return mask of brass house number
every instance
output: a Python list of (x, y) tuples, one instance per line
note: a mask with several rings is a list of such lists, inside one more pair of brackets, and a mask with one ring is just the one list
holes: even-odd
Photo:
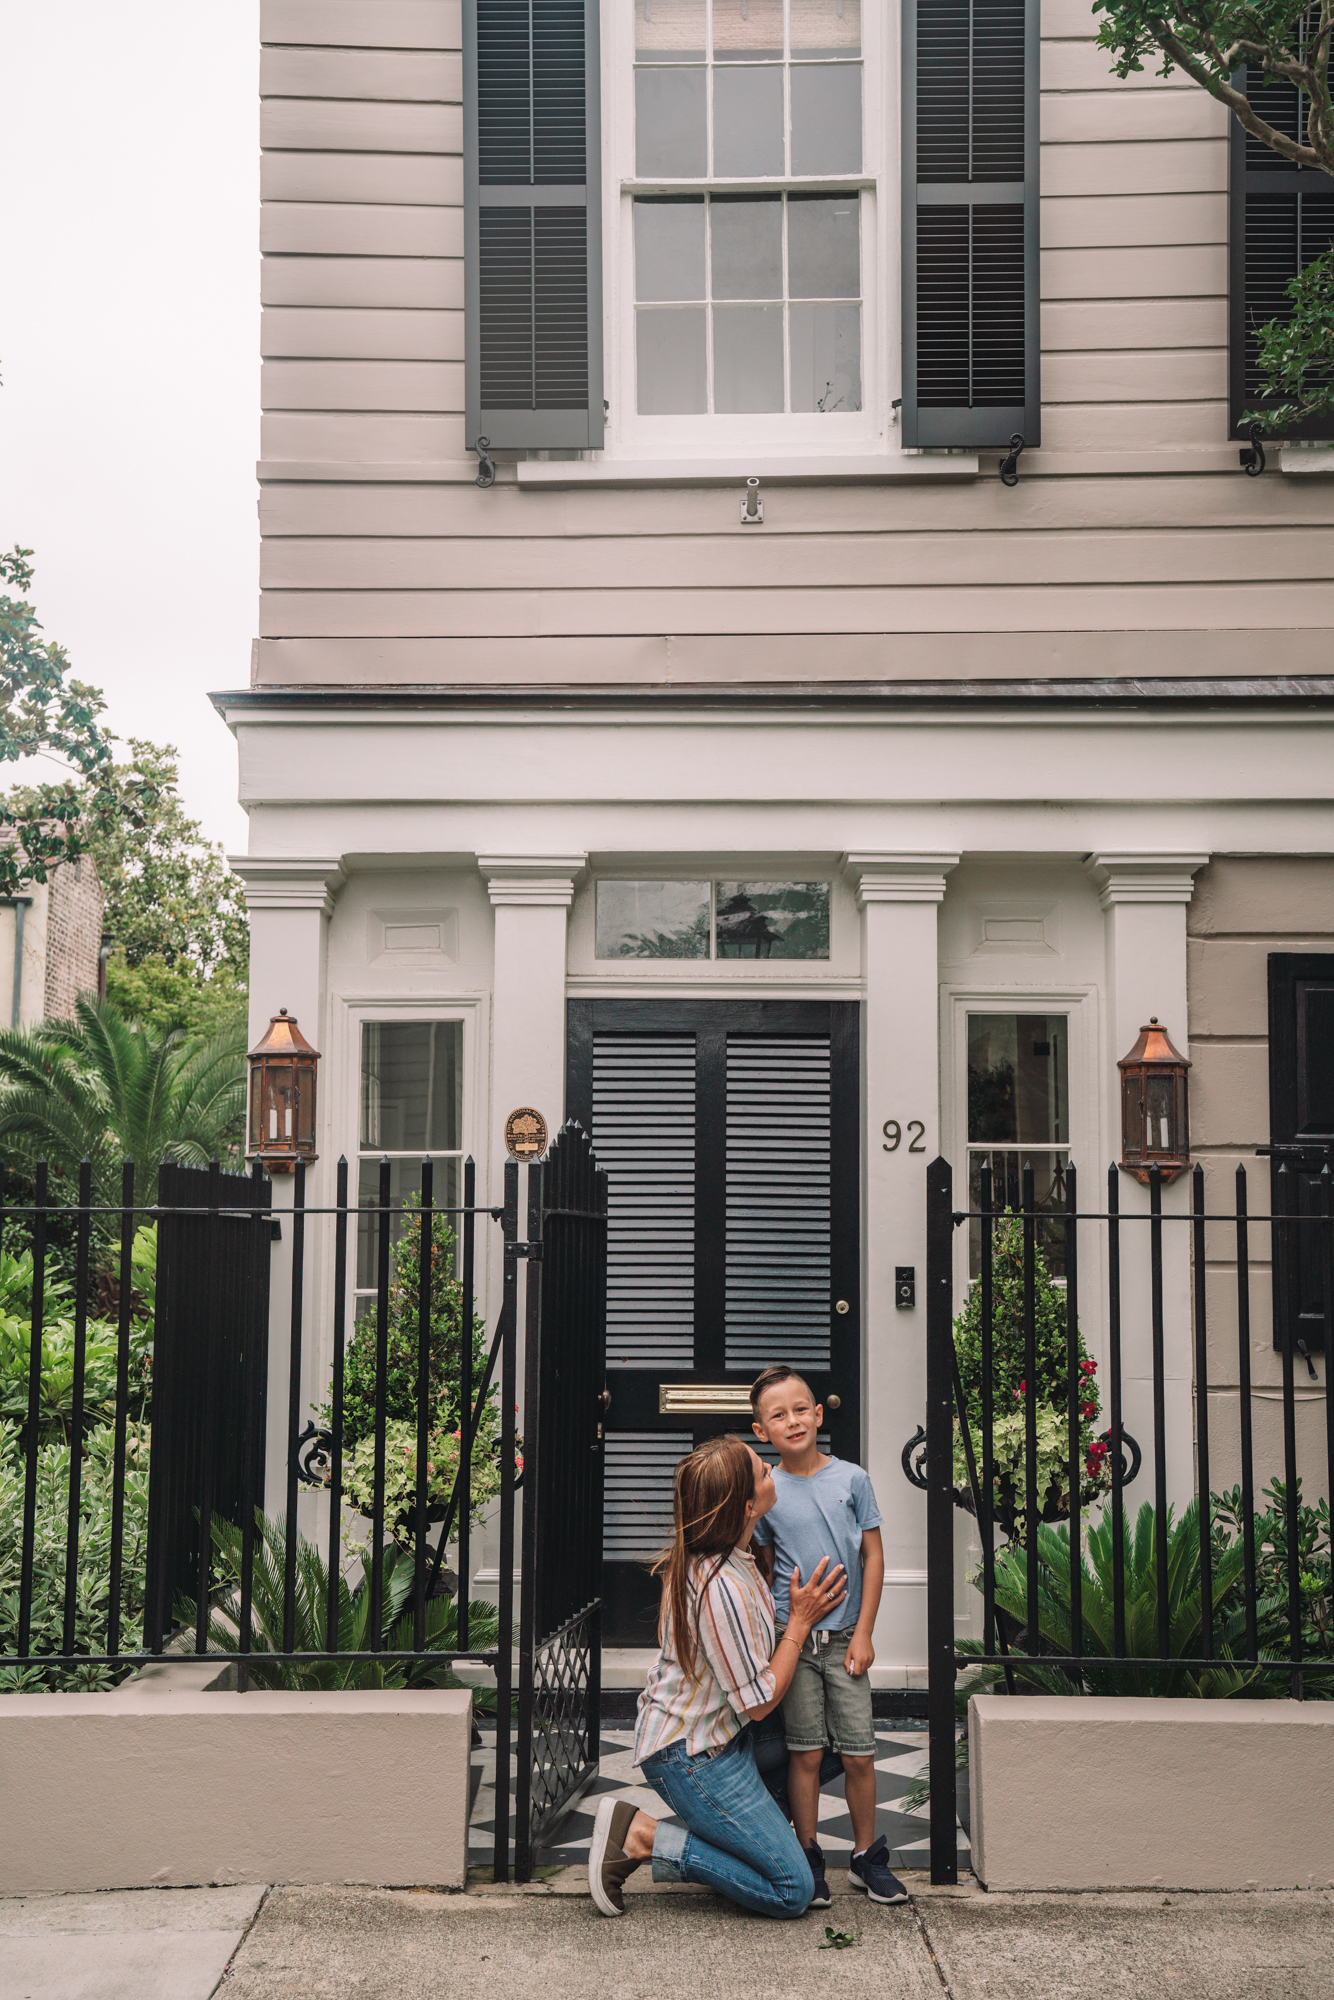
[[(884, 1139), (883, 1150), (891, 1153), (898, 1150), (903, 1138), (903, 1128), (898, 1120), (890, 1119), (885, 1122), (882, 1128)], [(911, 1153), (925, 1153), (925, 1126), (923, 1121), (912, 1119), (907, 1122), (907, 1131), (910, 1137), (910, 1142), (907, 1150)]]

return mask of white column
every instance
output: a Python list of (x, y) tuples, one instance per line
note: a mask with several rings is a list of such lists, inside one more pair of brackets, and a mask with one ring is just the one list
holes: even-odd
[[(938, 910), (956, 854), (850, 853), (843, 859), (862, 910), (864, 1000), (862, 1044), (865, 1151), (862, 1177), (865, 1290), (863, 1310), (863, 1412), (868, 1466), (884, 1521), (886, 1584), (875, 1633), (877, 1685), (904, 1685), (906, 1670), (923, 1669), (925, 1660), (925, 1496), (905, 1481), (899, 1455), (925, 1409), (925, 1166), (940, 1150), (939, 1093)], [(915, 1269), (918, 1304), (906, 1310), (895, 1305), (895, 1268)], [(882, 1127), (893, 1119), (903, 1134), (895, 1150), (887, 1151)], [(923, 1126), (920, 1141), (909, 1127), (915, 1119)]]
[(563, 1119), (566, 1046), (565, 1011), (567, 917), (576, 880), (586, 863), (585, 854), (553, 856), (478, 855), (478, 868), (486, 879), (495, 916), (492, 1028), (491, 1155), (493, 1162), (493, 1200), (499, 1200), (505, 1159), (504, 1128), (509, 1113), (524, 1106), (541, 1112), (554, 1139)]
[[(328, 921), (345, 872), (338, 858), (230, 856), (229, 863), (244, 883), (250, 922), (249, 1027), (251, 1046), (263, 1036), (271, 1017), (284, 1006), (316, 1049), (327, 1049), (326, 988)], [(273, 1208), (282, 1228), (282, 1241), (272, 1246), (264, 1503), (267, 1512), (281, 1514), (285, 1504), (291, 1316), (292, 1175), (278, 1174), (273, 1182)], [(315, 1295), (317, 1224), (307, 1227), (304, 1324), (302, 1348), (303, 1393), (307, 1406), (322, 1399), (324, 1383), (315, 1379), (321, 1362), (310, 1309)], [(307, 1173), (306, 1198), (311, 1207), (332, 1199), (334, 1177), (327, 1158), (328, 1098), (320, 1073), (317, 1142), (321, 1157)], [(314, 1495), (304, 1493), (300, 1529), (308, 1535), (318, 1530)]]
[[(1186, 907), (1193, 893), (1193, 876), (1209, 859), (1202, 853), (1108, 853), (1091, 854), (1086, 864), (1098, 886), (1105, 915), (1107, 1042), (1103, 1064), (1106, 1124), (1115, 1159), (1120, 1157), (1121, 1129), (1118, 1060), (1131, 1050), (1141, 1028), (1155, 1015), (1179, 1051), (1188, 1057)], [(1179, 1513), (1193, 1493), (1192, 1341), (1189, 1224), (1174, 1220), (1163, 1227), (1163, 1283), (1167, 1493)], [(1154, 1495), (1151, 1303), (1148, 1224), (1138, 1220), (1122, 1226), (1122, 1296), (1123, 1421), (1144, 1450), (1143, 1470), (1126, 1500), (1132, 1514)], [(1120, 1208), (1124, 1215), (1146, 1216), (1149, 1208), (1149, 1190), (1128, 1174), (1120, 1175)], [(1164, 1215), (1184, 1216), (1190, 1209), (1189, 1174), (1163, 1190)], [(1102, 1207), (1102, 1174), (1081, 1173), (1081, 1207)], [(1107, 1388), (1103, 1382), (1103, 1415), (1107, 1417)]]

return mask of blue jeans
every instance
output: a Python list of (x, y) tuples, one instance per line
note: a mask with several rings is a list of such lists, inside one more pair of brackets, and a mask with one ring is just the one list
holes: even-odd
[(758, 1775), (750, 1730), (745, 1729), (720, 1752), (687, 1755), (682, 1745), (670, 1745), (644, 1761), (644, 1776), (685, 1824), (685, 1828), (659, 1823), (653, 1850), (653, 1880), (702, 1883), (757, 1913), (790, 1919), (804, 1914), (814, 1890), (812, 1874), (797, 1837)]

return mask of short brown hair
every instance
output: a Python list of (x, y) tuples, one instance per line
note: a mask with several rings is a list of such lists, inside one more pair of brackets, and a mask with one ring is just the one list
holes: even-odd
[(788, 1365), (776, 1364), (764, 1369), (751, 1385), (749, 1396), (753, 1416), (758, 1418), (760, 1402), (763, 1395), (769, 1388), (788, 1380), (795, 1380), (801, 1383), (814, 1402), (816, 1398), (811, 1386), (799, 1372)]

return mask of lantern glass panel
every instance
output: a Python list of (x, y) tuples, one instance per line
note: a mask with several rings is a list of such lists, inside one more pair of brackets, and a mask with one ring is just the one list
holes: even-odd
[(1175, 1132), (1176, 1077), (1172, 1071), (1151, 1071), (1146, 1074), (1144, 1088), (1147, 1129), (1145, 1150), (1151, 1155), (1160, 1154), (1174, 1158), (1177, 1148)]
[(1145, 1147), (1143, 1123), (1142, 1072), (1135, 1070), (1121, 1073), (1122, 1104), (1123, 1156), (1126, 1160), (1139, 1160), (1143, 1158)]

